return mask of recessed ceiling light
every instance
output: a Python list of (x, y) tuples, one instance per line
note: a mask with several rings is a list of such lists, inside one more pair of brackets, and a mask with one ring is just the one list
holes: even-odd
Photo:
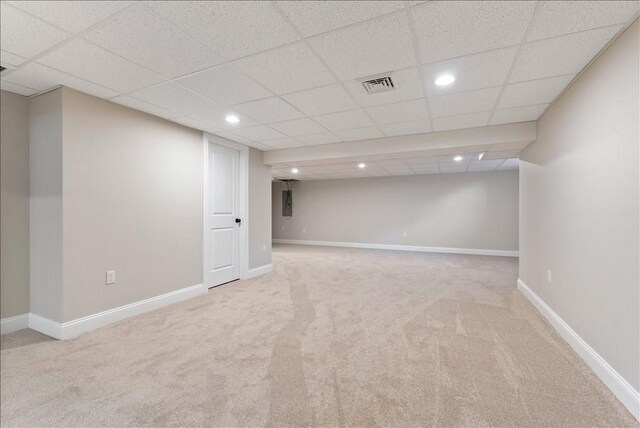
[(454, 159), (454, 161), (459, 162), (463, 160), (463, 157), (458, 155), (459, 156), (455, 156)]
[(234, 115), (231, 114), (226, 116), (225, 121), (232, 124), (236, 124), (240, 121), (238, 117), (235, 115)]
[(485, 152), (483, 152), (478, 155), (478, 160), (482, 160), (483, 156), (484, 156)]
[(292, 168), (291, 171), (293, 174), (296, 174), (300, 171), (296, 168)]
[(436, 85), (440, 86), (444, 86), (452, 84), (455, 80), (454, 76), (450, 74), (445, 74), (438, 76), (434, 82)]
[(360, 163), (356, 166), (358, 166), (358, 168), (362, 169), (366, 167), (366, 164), (364, 163)]

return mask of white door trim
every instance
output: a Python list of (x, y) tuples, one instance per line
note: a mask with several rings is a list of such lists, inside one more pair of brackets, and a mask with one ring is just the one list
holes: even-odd
[(204, 132), (203, 135), (203, 182), (202, 219), (203, 245), (202, 249), (203, 275), (203, 282), (207, 276), (207, 262), (205, 259), (205, 240), (204, 233), (206, 229), (207, 209), (207, 204), (209, 180), (210, 173), (209, 168), (209, 144), (213, 144), (233, 149), (238, 151), (240, 155), (239, 164), (240, 198), (239, 214), (242, 220), (240, 228), (240, 258), (239, 262), (240, 272), (240, 279), (244, 279), (248, 277), (248, 267), (249, 237), (248, 230), (249, 226), (248, 193), (249, 147), (218, 136)]

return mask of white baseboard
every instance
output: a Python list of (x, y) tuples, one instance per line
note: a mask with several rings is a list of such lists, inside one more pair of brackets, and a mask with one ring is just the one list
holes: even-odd
[(255, 268), (250, 269), (247, 273), (247, 275), (242, 279), (249, 279), (257, 277), (270, 272), (273, 270), (273, 264), (269, 264), (265, 265)]
[(37, 331), (46, 335), (58, 339), (63, 339), (62, 324), (59, 322), (51, 320), (33, 313), (29, 314), (29, 328), (33, 330)]
[(271, 241), (275, 244), (310, 245), (319, 246), (345, 247), (352, 248), (377, 249), (387, 250), (404, 251), (459, 254), (481, 255), (494, 256), (516, 257), (520, 256), (518, 251), (503, 250), (481, 249), (455, 248), (441, 247), (414, 246), (410, 245), (381, 244), (328, 241), (297, 240), (289, 239), (274, 239)]
[(204, 294), (208, 291), (202, 283), (140, 301), (63, 323), (53, 321), (32, 313), (29, 318), (29, 328), (58, 339), (69, 339), (77, 336), (85, 332), (137, 315)]
[(28, 313), (20, 315), (6, 318), (0, 319), (0, 334), (6, 334), (15, 332), (24, 329), (28, 328), (29, 322), (29, 314)]
[(519, 278), (516, 285), (529, 300), (573, 349), (587, 364), (620, 401), (632, 414), (640, 422), (640, 393), (636, 390), (585, 341), (556, 313), (534, 292)]

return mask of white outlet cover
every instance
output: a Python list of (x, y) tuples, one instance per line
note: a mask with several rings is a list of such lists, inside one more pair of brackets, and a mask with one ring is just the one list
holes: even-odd
[(113, 284), (116, 282), (116, 276), (115, 271), (107, 271), (106, 274), (106, 285)]

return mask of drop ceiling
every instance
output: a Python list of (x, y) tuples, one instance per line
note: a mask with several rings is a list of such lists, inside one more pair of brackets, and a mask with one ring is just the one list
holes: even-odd
[[(29, 96), (62, 85), (264, 150), (284, 149), (537, 120), (547, 107), (598, 52), (638, 16), (639, 2), (431, 1), (251, 2), (1, 1), (1, 63), (8, 69), (1, 74), (1, 89)], [(367, 95), (361, 81), (391, 75), (396, 90)], [(452, 73), (457, 79), (450, 87), (436, 87), (433, 82), (440, 73)], [(237, 126), (224, 122), (230, 112), (241, 118)], [(391, 166), (378, 162), (366, 170), (388, 171)], [(407, 160), (397, 171), (416, 171)]]
[(490, 156), (479, 157), (480, 153), (466, 153), (462, 155), (425, 156), (397, 157), (390, 159), (359, 161), (345, 159), (330, 161), (313, 161), (286, 163), (278, 164), (273, 166), (273, 176), (275, 180), (287, 179), (310, 180), (395, 176), (475, 172), (501, 171), (518, 169), (519, 163), (517, 156), (518, 151), (493, 152)]

